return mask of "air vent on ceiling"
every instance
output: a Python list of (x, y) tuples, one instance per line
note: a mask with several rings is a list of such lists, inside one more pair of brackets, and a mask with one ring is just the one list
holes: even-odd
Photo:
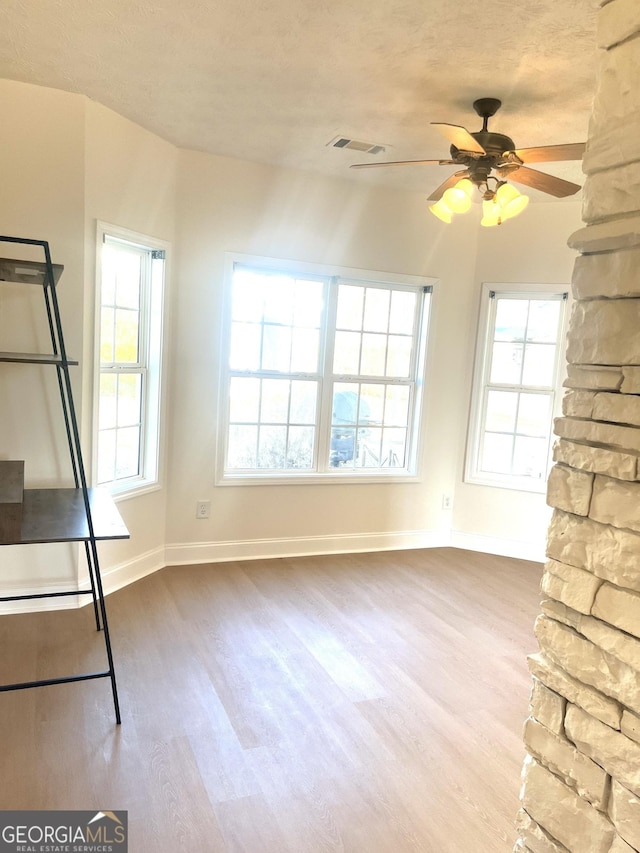
[(343, 136), (340, 136), (335, 138), (328, 143), (328, 146), (339, 148), (344, 148), (372, 154), (377, 154), (385, 150), (385, 146), (378, 144), (369, 143), (351, 139)]

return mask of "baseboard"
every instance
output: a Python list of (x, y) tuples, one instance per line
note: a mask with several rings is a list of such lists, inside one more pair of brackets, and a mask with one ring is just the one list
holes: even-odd
[[(167, 564), (165, 558), (165, 548), (161, 546), (102, 571), (103, 588), (105, 596), (163, 568)], [(89, 602), (81, 602), (84, 604)]]
[[(85, 596), (70, 595), (61, 597), (0, 602), (0, 615), (4, 615), (55, 610), (75, 609), (91, 601), (91, 596)], [(3, 586), (2, 591), (3, 596), (37, 595), (56, 592), (76, 592), (79, 586), (74, 580), (66, 582), (41, 582), (30, 587), (19, 586)]]
[[(164, 546), (147, 552), (132, 559), (102, 571), (103, 592), (107, 595), (162, 568), (166, 565), (164, 557)], [(0, 615), (68, 609), (76, 609), (92, 603), (92, 595), (70, 595), (61, 597), (0, 602)], [(90, 582), (85, 568), (77, 584), (75, 581), (41, 583), (31, 588), (24, 587), (2, 588), (2, 595), (27, 595), (54, 592), (74, 592), (80, 587), (84, 589), (90, 589)]]
[(500, 537), (493, 537), (452, 530), (450, 538), (451, 547), (525, 560), (537, 562), (545, 562), (545, 542), (524, 542), (520, 540), (511, 540)]
[[(102, 571), (103, 589), (107, 595), (167, 566), (319, 555), (444, 547), (451, 547), (538, 562), (544, 562), (545, 543), (533, 543), (455, 531), (405, 531), (382, 533), (331, 535), (312, 537), (284, 538), (192, 543), (176, 543), (154, 549)], [(91, 603), (91, 597), (86, 595), (10, 602), (0, 602), (0, 615), (6, 614), (77, 608)], [(41, 584), (33, 588), (2, 589), (2, 595), (27, 595), (51, 591), (74, 591), (78, 587), (73, 581), (61, 584)]]
[(358, 553), (391, 550), (404, 550), (418, 548), (444, 547), (450, 544), (448, 531), (401, 531), (392, 533), (331, 535), (312, 537), (261, 539), (241, 541), (190, 543), (175, 543), (166, 546), (165, 555), (166, 565), (184, 565), (215, 562), (265, 559), (343, 553)]

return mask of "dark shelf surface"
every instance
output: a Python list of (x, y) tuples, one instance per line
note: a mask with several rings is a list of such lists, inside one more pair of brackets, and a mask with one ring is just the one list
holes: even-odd
[[(0, 258), (0, 281), (5, 281), (15, 283), (21, 283), (43, 285), (47, 274), (47, 266), (45, 262), (25, 261), (16, 259)], [(57, 264), (52, 264), (54, 280), (54, 284), (57, 284), (64, 269), (63, 265)]]
[[(61, 356), (52, 354), (9, 352), (0, 352), (0, 362), (26, 363), (41, 364), (47, 364), (62, 365), (63, 363)], [(67, 358), (66, 364), (70, 365), (78, 365), (78, 361)]]
[[(25, 489), (24, 496), (22, 528), (20, 539), (14, 542), (1, 544), (28, 544), (58, 542), (81, 541), (90, 539), (82, 492), (80, 489)], [(110, 494), (102, 489), (89, 489), (89, 495), (95, 538), (99, 540), (122, 539), (129, 538), (129, 533)]]

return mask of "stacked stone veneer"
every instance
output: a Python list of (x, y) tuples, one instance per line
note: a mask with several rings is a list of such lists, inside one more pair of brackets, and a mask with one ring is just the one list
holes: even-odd
[(554, 509), (542, 588), (545, 598), (535, 627), (540, 651), (529, 659), (534, 684), (524, 738), (528, 754), (523, 772), (522, 809), (518, 817), (517, 853), (629, 853), (640, 850), (640, 0), (612, 0), (600, 8), (598, 32), (600, 52), (599, 80), (584, 165), (586, 175), (583, 214), (586, 225), (569, 240), (579, 252), (572, 281), (574, 301), (567, 349), (568, 377), (562, 417), (556, 425), (555, 463), (548, 485), (548, 502)]

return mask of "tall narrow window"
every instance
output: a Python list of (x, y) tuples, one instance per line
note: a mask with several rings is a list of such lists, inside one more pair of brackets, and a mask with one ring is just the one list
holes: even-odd
[(554, 289), (499, 289), (494, 286), (485, 286), (483, 293), (467, 465), (467, 480), (528, 490), (544, 490), (549, 467), (553, 417), (559, 393), (567, 294)]
[(126, 236), (129, 232), (99, 226), (99, 292), (97, 325), (99, 329), (99, 366), (94, 481), (99, 485), (110, 485), (112, 490), (120, 492), (151, 485), (157, 481), (160, 413), (160, 375), (162, 340), (162, 312), (164, 281), (165, 248), (158, 248), (158, 241), (131, 239)]
[(326, 272), (320, 267), (284, 263), (280, 266), (236, 261), (230, 272), (228, 330), (223, 360), (224, 418), (221, 431), (222, 480), (325, 478), (329, 477), (404, 476), (414, 473), (428, 310), (430, 289), (411, 281), (374, 281)]

